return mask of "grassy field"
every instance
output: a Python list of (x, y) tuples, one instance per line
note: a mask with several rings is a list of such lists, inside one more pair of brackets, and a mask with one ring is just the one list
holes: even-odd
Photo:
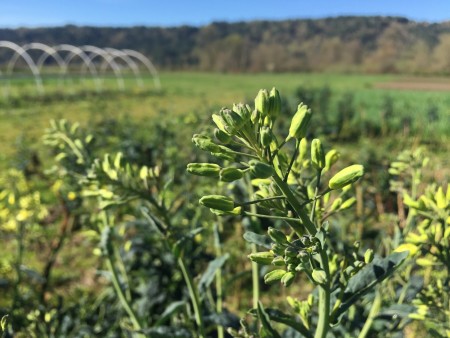
[[(191, 113), (208, 113), (232, 102), (251, 101), (256, 90), (276, 86), (287, 98), (293, 107), (299, 101), (293, 96), (297, 88), (329, 88), (333, 94), (328, 112), (318, 112), (333, 115), (343, 95), (351, 94), (354, 108), (357, 116), (375, 124), (382, 122), (387, 98), (391, 99), (393, 113), (389, 118), (391, 123), (398, 126), (406, 118), (415, 128), (415, 137), (426, 141), (430, 138), (438, 139), (438, 143), (447, 146), (450, 115), (450, 97), (447, 86), (450, 79), (416, 78), (388, 75), (288, 74), (222, 74), (168, 72), (160, 74), (162, 86), (161, 91), (155, 91), (152, 77), (144, 78), (144, 87), (138, 87), (134, 78), (125, 78), (125, 90), (119, 92), (115, 78), (103, 79), (103, 91), (96, 92), (93, 80), (74, 79), (63, 84), (57, 79), (44, 79), (45, 94), (38, 95), (32, 78), (14, 80), (10, 82), (9, 96), (0, 97), (0, 162), (3, 166), (16, 150), (18, 140), (24, 140), (30, 144), (38, 143), (43, 130), (47, 126), (50, 119), (64, 118), (82, 123), (95, 121), (106, 116), (113, 117), (128, 116), (133, 119), (150, 119), (160, 114), (164, 116)], [(434, 111), (440, 118), (430, 121), (429, 116)]]

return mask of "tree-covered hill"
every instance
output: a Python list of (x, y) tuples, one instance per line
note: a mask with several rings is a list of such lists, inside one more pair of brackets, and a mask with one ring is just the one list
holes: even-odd
[[(125, 28), (111, 27), (81, 27), (70, 25), (62, 27), (38, 28), (0, 29), (0, 40), (8, 40), (20, 44), (32, 42), (40, 42), (50, 44), (69, 43), (75, 45), (93, 45), (101, 47), (128, 48), (135, 49), (148, 55), (160, 69), (185, 69), (228, 72), (293, 71), (321, 71), (391, 73), (450, 74), (450, 22), (436, 23), (417, 22), (398, 17), (338, 17), (334, 18), (275, 21), (258, 21), (233, 23), (217, 22), (201, 27), (184, 26), (163, 28), (138, 26)], [(0, 57), (3, 62), (7, 57), (6, 52), (1, 50)]]

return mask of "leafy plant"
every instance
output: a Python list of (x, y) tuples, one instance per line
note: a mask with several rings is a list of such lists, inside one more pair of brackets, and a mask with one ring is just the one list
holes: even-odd
[[(265, 284), (279, 283), (288, 288), (302, 277), (315, 288), (306, 303), (290, 299), (296, 315), (291, 316), (277, 310), (265, 309), (260, 302), (252, 311), (262, 325), (256, 334), (262, 337), (276, 337), (281, 336), (272, 322), (282, 323), (306, 337), (322, 338), (327, 336), (348, 312), (349, 308), (360, 300), (378, 284), (393, 274), (407, 256), (407, 252), (394, 253), (384, 258), (374, 256), (372, 251), (360, 252), (360, 243), (354, 244), (349, 251), (341, 251), (333, 242), (329, 224), (326, 220), (334, 214), (349, 208), (356, 200), (351, 197), (344, 200), (345, 192), (365, 173), (362, 165), (352, 165), (332, 175), (339, 154), (333, 149), (326, 153), (319, 139), (314, 139), (309, 148), (307, 138), (312, 112), (306, 105), (300, 103), (291, 121), (289, 130), (280, 135), (276, 130), (276, 123), (280, 113), (281, 97), (275, 88), (270, 91), (261, 90), (255, 99), (254, 109), (248, 105), (236, 104), (230, 109), (224, 108), (217, 114), (211, 115), (216, 127), (214, 134), (216, 140), (204, 134), (195, 134), (192, 140), (198, 148), (223, 161), (223, 165), (207, 163), (190, 163), (187, 171), (195, 175), (213, 177), (223, 182), (235, 182), (247, 178), (257, 190), (244, 201), (237, 200), (233, 196), (217, 195), (207, 195), (200, 198), (200, 203), (219, 216), (225, 215), (254, 217), (275, 221), (280, 227), (268, 227), (267, 236), (248, 232), (243, 237), (248, 241), (268, 249), (264, 251), (250, 254), (249, 258), (256, 263), (276, 267), (264, 275)], [(235, 337), (250, 337), (249, 328), (245, 325), (243, 331), (231, 331)], [(291, 151), (284, 151), (291, 143), (296, 144)], [(281, 227), (280, 222), (287, 224), (287, 228)], [(325, 179), (329, 183), (324, 186)]]

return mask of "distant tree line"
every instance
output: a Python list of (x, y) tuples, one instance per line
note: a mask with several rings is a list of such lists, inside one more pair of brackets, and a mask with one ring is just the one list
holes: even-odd
[[(8, 40), (20, 44), (32, 42), (42, 42), (48, 44), (69, 43), (75, 45), (93, 45), (101, 47), (127, 48), (137, 50), (149, 56), (159, 69), (195, 70), (229, 72), (264, 72), (319, 71), (381, 73), (450, 74), (450, 21), (439, 23), (423, 23), (397, 17), (338, 17), (334, 18), (274, 21), (261, 21), (230, 23), (217, 22), (201, 27), (183, 26), (166, 28), (141, 26), (125, 28), (103, 27), (81, 27), (70, 25), (62, 27), (38, 28), (0, 29), (0, 40)], [(8, 52), (0, 50), (0, 61), (6, 61)]]

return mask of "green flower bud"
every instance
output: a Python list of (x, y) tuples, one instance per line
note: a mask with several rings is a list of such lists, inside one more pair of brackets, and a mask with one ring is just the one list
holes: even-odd
[(227, 130), (226, 129), (226, 123), (222, 116), (217, 114), (213, 114), (212, 117), (213, 120), (219, 130), (227, 134), (228, 134)]
[(219, 177), (219, 173), (221, 169), (220, 165), (208, 163), (189, 163), (187, 166), (187, 172), (188, 172), (194, 175), (210, 177)]
[(325, 284), (327, 281), (327, 277), (325, 271), (321, 269), (314, 269), (312, 273), (313, 280), (317, 283), (320, 284)]
[(325, 156), (324, 152), (323, 147), (320, 140), (318, 139), (313, 139), (313, 140), (311, 144), (311, 162), (316, 169), (319, 170), (323, 169), (325, 166)]
[(364, 167), (361, 165), (352, 165), (340, 171), (330, 179), (329, 184), (329, 188), (333, 190), (341, 189), (342, 188), (357, 181), (357, 180), (363, 176), (364, 172)]
[(334, 211), (338, 209), (339, 209), (342, 204), (342, 198), (338, 197), (340, 198), (336, 198), (333, 202), (330, 208), (330, 211)]
[(193, 142), (199, 149), (212, 152), (212, 153), (216, 153), (221, 152), (220, 149), (219, 145), (215, 144), (208, 136), (198, 134), (194, 134), (192, 140)]
[(259, 114), (263, 116), (264, 117), (268, 115), (269, 107), (270, 103), (269, 98), (269, 94), (267, 90), (265, 89), (261, 89), (257, 95), (255, 99), (255, 108)]
[(239, 169), (230, 167), (231, 168), (225, 168), (220, 171), (219, 176), (221, 181), (226, 182), (232, 182), (236, 180), (241, 179), (243, 176), (243, 171)]
[(301, 139), (305, 137), (309, 126), (312, 115), (311, 111), (307, 106), (302, 103), (298, 105), (297, 111), (292, 119), (291, 124), (289, 131), (289, 136), (290, 138), (294, 137), (298, 139)]
[(286, 271), (281, 269), (279, 269), (271, 271), (264, 276), (264, 282), (267, 284), (271, 284), (282, 279), (282, 278), (286, 273)]
[(241, 103), (237, 104), (234, 104), (232, 110), (239, 115), (244, 123), (244, 124), (250, 121), (251, 119), (251, 115), (252, 113), (250, 107)]
[(261, 130), (260, 138), (262, 146), (264, 147), (268, 147), (272, 141), (272, 134), (271, 130), (267, 126), (263, 126)]
[(229, 134), (233, 135), (240, 130), (241, 130), (245, 122), (240, 115), (233, 111), (228, 109), (223, 109), (220, 114), (223, 118), (225, 122), (225, 129)]
[(296, 248), (289, 246), (285, 249), (284, 253), (285, 257), (289, 257), (296, 258), (299, 252), (298, 251)]
[(286, 287), (290, 286), (293, 282), (295, 278), (295, 273), (293, 272), (287, 272), (281, 279), (281, 283)]
[(300, 142), (299, 149), (299, 155), (297, 159), (298, 162), (303, 162), (307, 155), (308, 149), (308, 142), (306, 138), (302, 138)]
[(285, 247), (284, 245), (278, 244), (273, 244), (272, 247), (272, 251), (276, 254), (282, 256), (284, 255)]
[(272, 227), (269, 227), (267, 232), (269, 236), (275, 243), (284, 245), (288, 245), (289, 243), (285, 234), (280, 230), (276, 229)]
[(280, 115), (281, 111), (281, 98), (279, 93), (277, 89), (276, 88), (272, 88), (269, 95), (269, 106), (268, 115), (273, 119)]
[(231, 140), (231, 136), (225, 132), (217, 128), (215, 128), (214, 133), (214, 135), (218, 141), (224, 144), (228, 144)]
[(252, 260), (252, 261), (262, 265), (270, 265), (275, 257), (273, 252), (259, 252), (257, 253), (253, 253), (247, 256)]
[(365, 263), (361, 261), (355, 261), (354, 266), (356, 267), (354, 268), (361, 269), (363, 266), (364, 268)]
[(340, 154), (337, 150), (333, 149), (332, 148), (325, 156), (325, 171), (328, 171), (338, 160), (340, 156)]
[(257, 178), (263, 179), (271, 177), (274, 173), (273, 167), (270, 165), (259, 161), (253, 160), (249, 162), (250, 168), (250, 172)]
[(271, 263), (273, 264), (271, 265), (280, 266), (285, 266), (284, 258), (282, 256), (278, 256), (274, 258)]
[(238, 206), (239, 207), (235, 207), (233, 210), (229, 211), (225, 211), (211, 208), (210, 211), (216, 215), (218, 216), (231, 215), (240, 215), (242, 212), (242, 207)]
[(339, 209), (340, 210), (345, 210), (351, 207), (352, 206), (356, 203), (356, 198), (354, 197), (352, 197), (343, 202)]
[(223, 211), (232, 211), (235, 207), (234, 201), (230, 198), (226, 196), (220, 195), (209, 195), (202, 197), (199, 201), (200, 204), (206, 207)]

